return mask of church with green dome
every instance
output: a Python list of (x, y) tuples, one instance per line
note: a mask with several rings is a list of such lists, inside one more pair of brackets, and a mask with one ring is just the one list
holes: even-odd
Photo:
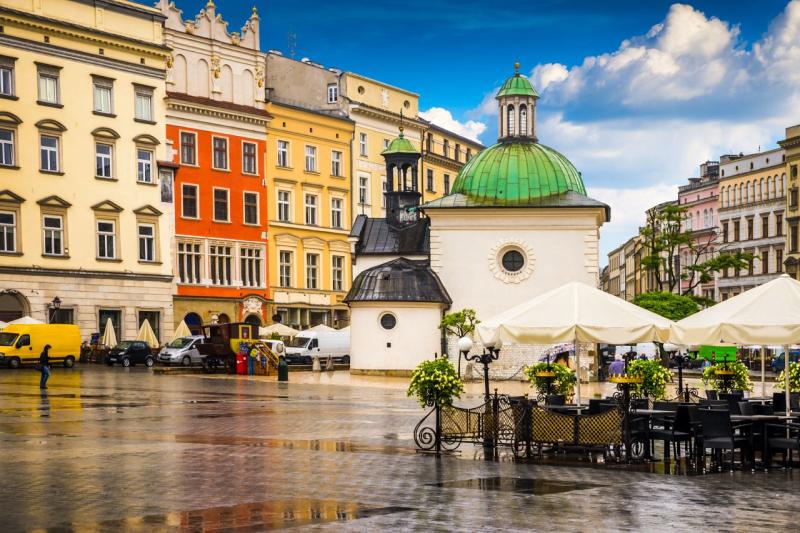
[[(599, 228), (611, 218), (608, 205), (588, 197), (582, 174), (565, 155), (539, 141), (536, 128), (537, 92), (528, 79), (521, 75), (517, 63), (514, 74), (505, 81), (496, 95), (498, 107), (498, 142), (473, 157), (460, 171), (448, 196), (422, 204), (418, 171), (419, 151), (400, 133), (382, 153), (387, 163), (386, 218), (356, 217), (351, 234), (354, 282), (345, 300), (351, 308), (351, 371), (373, 373), (407, 371), (435, 353), (448, 353), (453, 360), (459, 357), (454, 340), (441, 336), (437, 317), (448, 310), (475, 309), (479, 319), (486, 320), (514, 306), (568, 282), (579, 281), (595, 286), (599, 283)], [(500, 376), (518, 369), (520, 362), (512, 347), (492, 367)]]

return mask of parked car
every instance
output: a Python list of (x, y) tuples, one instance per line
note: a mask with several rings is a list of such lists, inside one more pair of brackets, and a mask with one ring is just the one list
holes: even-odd
[(175, 365), (190, 366), (194, 364), (202, 364), (202, 356), (197, 347), (205, 341), (203, 335), (193, 335), (195, 336), (180, 337), (175, 339), (164, 347), (160, 352), (158, 356), (158, 361), (166, 365)]
[(122, 341), (110, 351), (105, 363), (109, 366), (119, 363), (124, 367), (129, 367), (138, 364), (143, 364), (148, 367), (153, 367), (155, 360), (147, 343), (140, 341), (132, 340), (134, 341)]
[[(771, 362), (771, 367), (774, 373), (779, 373), (783, 371), (785, 366), (785, 357), (783, 351), (774, 356)], [(789, 357), (790, 363), (797, 363), (800, 359), (800, 351), (790, 350)]]
[(78, 325), (64, 324), (11, 324), (6, 326), (0, 334), (0, 364), (4, 364), (10, 368), (18, 368), (23, 364), (38, 363), (39, 357), (45, 345), (50, 344), (49, 356), (52, 364), (61, 363), (67, 368), (71, 368), (80, 355), (81, 345), (80, 331)]
[(350, 334), (349, 330), (335, 330), (333, 331), (315, 331), (301, 332), (286, 344), (286, 361), (290, 364), (311, 364), (314, 356), (324, 359), (331, 356), (335, 362), (350, 364)]

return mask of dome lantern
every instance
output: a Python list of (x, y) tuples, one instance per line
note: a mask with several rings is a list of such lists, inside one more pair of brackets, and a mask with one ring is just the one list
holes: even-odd
[(540, 97), (528, 79), (520, 74), (519, 70), (520, 64), (515, 62), (515, 74), (507, 79), (501, 87), (496, 96), (499, 108), (498, 119), (498, 141), (517, 140), (529, 140), (536, 143), (535, 124), (536, 101)]

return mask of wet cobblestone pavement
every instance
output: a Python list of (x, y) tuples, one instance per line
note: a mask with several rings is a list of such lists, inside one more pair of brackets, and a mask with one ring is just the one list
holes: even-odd
[[(797, 530), (799, 471), (741, 472), (695, 476), (669, 476), (622, 468), (570, 467), (481, 460), (482, 451), (467, 446), (459, 456), (437, 457), (415, 453), (411, 432), (423, 412), (401, 389), (270, 382), (259, 380), (156, 375), (145, 369), (85, 367), (71, 370), (55, 369), (46, 395), (40, 395), (34, 370), (0, 371), (0, 531), (258, 531), (274, 528), (297, 528), (339, 531), (413, 530), (428, 531), (656, 531), (679, 530), (758, 531)], [(465, 405), (480, 403), (476, 396), (462, 400)]]

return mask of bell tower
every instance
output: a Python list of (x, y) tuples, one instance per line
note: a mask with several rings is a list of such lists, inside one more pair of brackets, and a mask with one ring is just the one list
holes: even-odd
[(539, 96), (527, 78), (519, 74), (520, 63), (515, 63), (515, 72), (513, 76), (507, 79), (496, 96), (499, 108), (498, 121), (498, 142), (519, 141), (537, 142), (535, 131), (536, 102)]
[(387, 183), (385, 195), (386, 201), (386, 217), (389, 224), (395, 226), (409, 225), (417, 222), (419, 218), (419, 211), (415, 208), (420, 205), (421, 197), (418, 172), (418, 165), (421, 154), (408, 139), (404, 137), (401, 113), (401, 124), (399, 128), (399, 136), (393, 140), (385, 150), (381, 153), (386, 163), (386, 173)]

